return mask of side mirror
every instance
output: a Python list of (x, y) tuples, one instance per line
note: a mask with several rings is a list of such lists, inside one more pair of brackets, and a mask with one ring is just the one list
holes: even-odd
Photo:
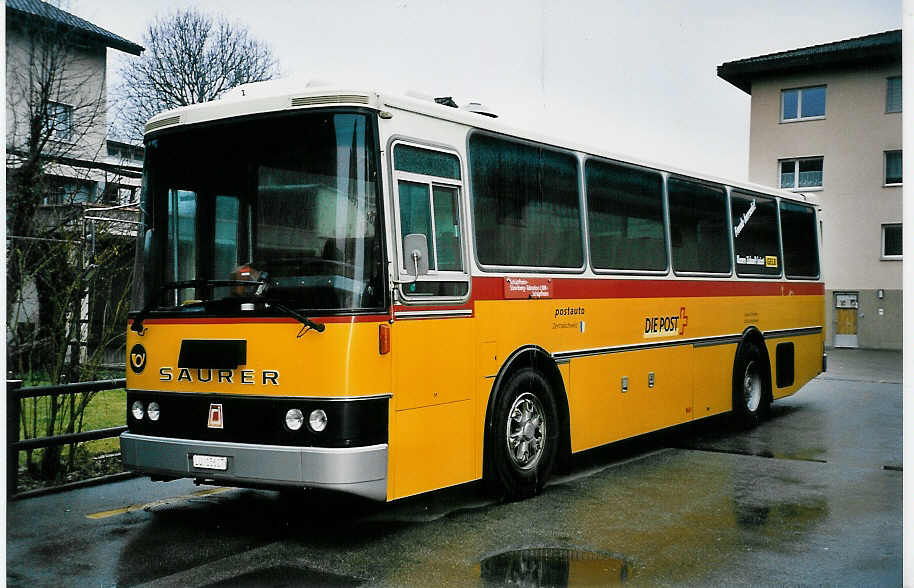
[(415, 276), (425, 275), (429, 272), (428, 255), (429, 257), (427, 238), (425, 234), (408, 234), (403, 239), (403, 251), (405, 260), (406, 272), (408, 275)]

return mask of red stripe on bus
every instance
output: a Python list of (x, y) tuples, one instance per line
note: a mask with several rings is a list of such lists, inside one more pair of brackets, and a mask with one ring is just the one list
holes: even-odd
[[(744, 281), (712, 280), (605, 279), (597, 278), (566, 278), (552, 277), (553, 299), (676, 298), (758, 296), (824, 295), (825, 289), (823, 282)], [(473, 277), (471, 301), (462, 305), (396, 306), (395, 311), (423, 311), (474, 310), (475, 301), (504, 300), (504, 277), (486, 277)], [(144, 318), (144, 324), (207, 324), (272, 323), (289, 324), (299, 322), (292, 317), (255, 317), (209, 318)], [(325, 323), (343, 323), (388, 322), (390, 314), (312, 317), (315, 321)]]
[[(289, 317), (243, 317), (201, 318), (148, 318), (143, 320), (143, 325), (152, 324), (207, 324), (272, 323), (287, 324), (300, 323), (296, 319)], [(351, 323), (374, 322), (385, 322), (389, 320), (389, 314), (381, 315), (358, 315), (323, 317), (311, 317), (315, 322), (326, 323)], [(133, 320), (128, 320), (128, 325), (132, 325)]]
[[(745, 281), (628, 279), (562, 278), (552, 277), (552, 299), (647, 298), (666, 298), (758, 296), (824, 295), (824, 284), (820, 282)], [(504, 300), (503, 277), (473, 277), (473, 300)]]

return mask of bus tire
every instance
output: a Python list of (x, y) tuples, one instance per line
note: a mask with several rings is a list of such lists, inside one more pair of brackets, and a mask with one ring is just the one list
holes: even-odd
[(752, 342), (744, 341), (740, 347), (734, 364), (733, 387), (733, 408), (739, 424), (748, 427), (756, 426), (766, 414), (770, 403), (770, 377), (767, 372), (767, 364), (761, 350)]
[(543, 487), (555, 464), (559, 438), (559, 426), (555, 402), (549, 382), (540, 372), (532, 368), (523, 368), (512, 375), (499, 393), (494, 408), (494, 418), (490, 439), (491, 487), (508, 499), (525, 498), (536, 494)]

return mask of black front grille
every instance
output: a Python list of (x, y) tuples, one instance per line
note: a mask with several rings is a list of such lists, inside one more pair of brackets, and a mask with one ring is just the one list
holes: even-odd
[[(130, 433), (174, 438), (272, 445), (327, 447), (354, 447), (388, 443), (388, 398), (378, 398), (351, 400), (337, 400), (293, 399), (278, 397), (254, 397), (223, 395), (127, 391), (127, 422)], [(160, 405), (160, 419), (153, 423), (147, 416), (138, 422), (132, 414), (131, 407), (136, 400), (142, 401), (145, 409), (152, 400)], [(308, 417), (314, 409), (323, 409), (327, 415), (327, 428), (319, 433), (313, 432), (308, 425)], [(285, 425), (286, 411), (296, 407), (304, 414), (305, 424), (297, 431), (291, 431)], [(211, 404), (222, 404), (223, 429), (207, 427)]]

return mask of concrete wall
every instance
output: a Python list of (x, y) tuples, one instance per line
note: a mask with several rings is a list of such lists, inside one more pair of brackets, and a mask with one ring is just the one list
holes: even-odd
[[(902, 113), (885, 113), (886, 78), (901, 75), (901, 64), (842, 71), (825, 71), (753, 80), (751, 108), (749, 180), (777, 187), (779, 180), (778, 159), (823, 156), (823, 188), (805, 191), (819, 197), (823, 208), (823, 271), (828, 291), (855, 291), (860, 293), (862, 318), (858, 320), (858, 339), (861, 347), (900, 348), (901, 334), (892, 335), (881, 329), (893, 316), (901, 319), (902, 261), (881, 260), (881, 224), (902, 222), (902, 187), (884, 185), (884, 151), (902, 149)], [(826, 84), (826, 118), (819, 120), (780, 123), (780, 90)], [(830, 293), (828, 299), (827, 344), (833, 342), (834, 298)], [(876, 317), (875, 290), (886, 289), (883, 317)]]
[[(858, 346), (865, 348), (902, 350), (903, 333), (902, 324), (903, 290), (884, 290), (884, 299), (878, 299), (878, 290), (869, 289), (867, 290), (857, 290), (859, 307), (857, 320)], [(834, 339), (831, 335), (835, 332), (837, 324), (837, 315), (835, 309), (835, 291), (828, 289), (826, 293), (826, 323), (827, 343), (830, 347)], [(883, 314), (879, 314), (880, 308)]]

